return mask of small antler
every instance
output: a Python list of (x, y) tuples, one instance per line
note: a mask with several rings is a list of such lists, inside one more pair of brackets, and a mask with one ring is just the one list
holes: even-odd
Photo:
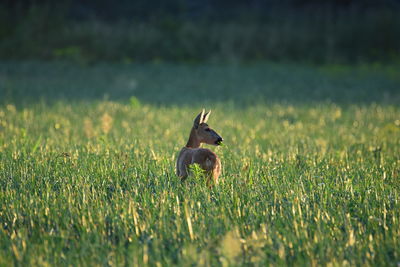
[(205, 110), (203, 109), (201, 113), (197, 115), (197, 116), (194, 121), (194, 127), (197, 129), (200, 124), (204, 121), (204, 114)]

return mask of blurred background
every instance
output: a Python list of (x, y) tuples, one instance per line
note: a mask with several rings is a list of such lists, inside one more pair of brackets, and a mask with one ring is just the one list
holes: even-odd
[(107, 61), (128, 63), (133, 62), (183, 62), (187, 63), (214, 62), (294, 61), (321, 64), (338, 64), (373, 62), (398, 62), (400, 58), (400, 0), (249, 0), (245, 1), (233, 0), (212, 1), (208, 0), (140, 0), (98, 1), (78, 0), (2, 0), (0, 6), (0, 60), (29, 59), (75, 61), (82, 64)]
[(13, 103), (17, 105), (58, 100), (115, 100), (135, 103), (140, 102), (164, 105), (208, 105), (212, 102), (219, 102), (248, 105), (258, 102), (308, 103), (326, 101), (338, 103), (371, 103), (398, 104), (400, 100), (400, 0), (250, 0), (246, 1), (228, 0), (215, 1), (205, 0), (139, 0), (99, 1), (77, 0), (2, 0), (0, 6), (0, 103)]

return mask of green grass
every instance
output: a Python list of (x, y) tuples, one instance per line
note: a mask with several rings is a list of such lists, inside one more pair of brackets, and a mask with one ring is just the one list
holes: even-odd
[[(31, 63), (0, 63), (1, 91), (0, 124), (0, 265), (40, 266), (51, 265), (91, 266), (96, 265), (206, 265), (348, 265), (391, 266), (400, 263), (400, 178), (400, 133), (399, 80), (394, 67), (315, 67), (270, 64), (229, 67), (222, 66), (136, 65), (100, 65), (89, 67), (31, 62)], [(198, 175), (182, 184), (174, 174), (175, 157), (187, 139), (193, 119), (203, 106), (213, 110), (209, 123), (225, 140), (225, 147), (211, 147), (221, 158), (223, 171), (220, 184), (210, 191)]]

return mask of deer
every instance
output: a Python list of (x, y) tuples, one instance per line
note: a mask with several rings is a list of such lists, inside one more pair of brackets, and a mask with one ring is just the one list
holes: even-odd
[(213, 184), (217, 184), (221, 171), (221, 162), (217, 155), (209, 149), (205, 148), (201, 148), (201, 144), (203, 143), (216, 146), (220, 146), (222, 144), (223, 138), (212, 129), (211, 129), (207, 123), (209, 117), (211, 113), (211, 109), (207, 114), (204, 109), (198, 114), (194, 121), (186, 146), (182, 148), (177, 159), (176, 168), (177, 175), (183, 182), (189, 176), (189, 165), (198, 164), (205, 172), (207, 179), (207, 184), (209, 187)]

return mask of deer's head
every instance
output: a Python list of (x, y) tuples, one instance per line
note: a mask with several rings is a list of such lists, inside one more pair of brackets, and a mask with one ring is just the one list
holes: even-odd
[(204, 108), (201, 113), (195, 118), (193, 127), (195, 135), (196, 135), (197, 139), (200, 143), (204, 143), (212, 145), (216, 145), (217, 146), (222, 144), (223, 138), (212, 129), (211, 129), (207, 123), (206, 123), (211, 113), (211, 111), (210, 111), (206, 113), (205, 112)]

